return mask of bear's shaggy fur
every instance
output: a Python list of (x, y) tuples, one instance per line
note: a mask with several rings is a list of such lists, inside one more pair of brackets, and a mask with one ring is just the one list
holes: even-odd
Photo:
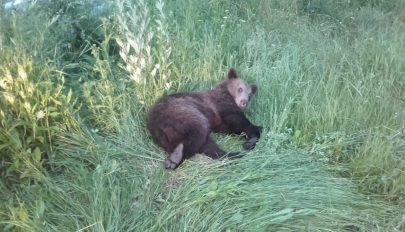
[(257, 85), (249, 85), (239, 77), (234, 69), (230, 69), (226, 80), (217, 85), (214, 89), (202, 92), (193, 92), (177, 93), (166, 96), (160, 99), (149, 111), (147, 121), (147, 126), (155, 142), (169, 154), (165, 162), (165, 167), (173, 169), (179, 166), (185, 159), (190, 157), (197, 153), (202, 153), (214, 159), (225, 157), (240, 157), (240, 153), (227, 153), (220, 148), (210, 136), (211, 132), (238, 134), (245, 134), (247, 141), (243, 147), (248, 150), (253, 149), (260, 136), (261, 128), (252, 124), (244, 115), (243, 110), (246, 108), (251, 96), (257, 91)]

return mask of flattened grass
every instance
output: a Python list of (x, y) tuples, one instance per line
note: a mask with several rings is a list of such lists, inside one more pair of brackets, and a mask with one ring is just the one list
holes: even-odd
[[(38, 209), (38, 205), (48, 206), (40, 213), (29, 212), (39, 217), (31, 222), (30, 227), (42, 231), (62, 230), (73, 231), (89, 230), (96, 231), (104, 230), (123, 231), (220, 231), (224, 230), (239, 231), (262, 231), (273, 230), (294, 231), (298, 230), (337, 231), (365, 231), (378, 230), (379, 227), (392, 228), (385, 220), (390, 221), (393, 208), (380, 201), (371, 201), (363, 195), (360, 195), (351, 181), (334, 175), (336, 167), (328, 163), (323, 154), (317, 152), (310, 156), (304, 151), (291, 145), (291, 136), (284, 134), (274, 134), (266, 130), (263, 137), (255, 150), (238, 160), (213, 161), (203, 156), (199, 156), (187, 161), (177, 171), (167, 171), (162, 168), (163, 157), (157, 156), (156, 160), (150, 159), (159, 151), (158, 147), (146, 145), (149, 138), (143, 137), (132, 140), (131, 146), (125, 146), (118, 138), (103, 138), (93, 135), (94, 140), (85, 141), (78, 137), (68, 136), (61, 139), (60, 144), (68, 146), (59, 148), (62, 155), (54, 164), (60, 171), (59, 175), (54, 177), (42, 188), (47, 190), (31, 199), (37, 206), (31, 205), (30, 209)], [(227, 149), (240, 149), (240, 143), (225, 143)], [(220, 136), (219, 142), (230, 138)], [(81, 145), (71, 150), (73, 144)]]

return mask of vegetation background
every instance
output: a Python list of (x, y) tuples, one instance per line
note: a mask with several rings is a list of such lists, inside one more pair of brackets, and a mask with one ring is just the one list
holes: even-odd
[[(0, 2), (0, 231), (374, 231), (405, 231), (405, 0), (349, 0), (345, 1), (299, 0), (180, 0), (156, 1), (138, 0), (88, 1), (38, 0), (15, 4), (9, 1)], [(148, 109), (158, 97), (172, 92), (208, 89), (221, 81), (229, 67), (234, 67), (250, 82), (258, 84), (259, 90), (247, 112), (252, 121), (264, 127), (263, 135), (256, 148), (242, 159), (213, 161), (201, 155), (187, 161), (178, 169), (171, 172), (162, 168), (165, 153), (153, 144), (145, 126), (145, 116)], [(237, 136), (216, 135), (216, 140), (227, 150), (241, 150), (241, 142)]]

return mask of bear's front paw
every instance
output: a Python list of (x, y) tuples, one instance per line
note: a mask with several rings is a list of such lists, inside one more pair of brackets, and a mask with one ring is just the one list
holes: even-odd
[(258, 140), (258, 138), (256, 137), (252, 137), (254, 138), (250, 138), (247, 142), (245, 142), (243, 146), (245, 150), (252, 150), (255, 146)]

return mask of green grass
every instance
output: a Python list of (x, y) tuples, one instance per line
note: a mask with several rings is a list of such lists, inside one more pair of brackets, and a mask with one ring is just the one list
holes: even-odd
[[(405, 152), (405, 4), (404, 0), (386, 1), (262, 1), (196, 1), (174, 0), (162, 2), (135, 1), (131, 3), (117, 0), (96, 10), (91, 3), (54, 1), (50, 4), (37, 3), (24, 10), (1, 10), (0, 39), (0, 162), (0, 231), (11, 231), (403, 231), (405, 211)], [(146, 111), (160, 95), (181, 91), (203, 90), (212, 87), (223, 78), (228, 67), (235, 67), (245, 79), (260, 86), (246, 113), (253, 122), (264, 127), (263, 135), (256, 148), (241, 159), (214, 161), (200, 155), (188, 160), (174, 172), (163, 169), (164, 152), (153, 143), (145, 125)], [(215, 135), (217, 142), (228, 151), (239, 151), (242, 146), (238, 136)]]

